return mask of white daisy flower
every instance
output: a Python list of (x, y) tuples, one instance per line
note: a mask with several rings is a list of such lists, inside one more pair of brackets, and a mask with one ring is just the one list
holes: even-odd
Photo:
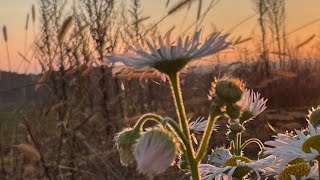
[[(204, 132), (207, 126), (208, 120), (203, 117), (200, 117), (198, 118), (194, 121), (189, 122), (189, 130), (193, 131), (192, 135), (191, 133), (192, 140), (193, 140), (195, 144), (198, 144), (198, 141), (195, 135), (197, 133)], [(213, 131), (217, 131), (218, 125), (214, 125), (213, 130)]]
[(309, 124), (307, 129), (305, 131), (295, 130), (297, 135), (295, 136), (288, 134), (282, 134), (280, 133), (276, 136), (274, 141), (268, 141), (264, 144), (271, 146), (272, 147), (265, 147), (265, 151), (264, 153), (269, 155), (273, 155), (277, 157), (277, 164), (278, 168), (282, 169), (290, 162), (297, 159), (302, 159), (307, 162), (311, 161), (317, 158), (320, 154), (320, 127), (314, 129), (313, 125)]
[(142, 173), (147, 175), (152, 176), (163, 173), (164, 171), (172, 165), (176, 158), (177, 150), (175, 142), (173, 138), (168, 133), (163, 130), (157, 129), (151, 129), (144, 133), (137, 143), (135, 149), (134, 156), (137, 163), (137, 167), (138, 171)]
[(247, 111), (250, 113), (251, 113), (252, 118), (254, 118), (260, 114), (267, 108), (266, 103), (268, 99), (261, 98), (260, 95), (261, 97), (260, 93), (255, 92), (252, 90), (245, 89), (242, 97), (238, 104), (241, 108), (243, 111)]
[(209, 162), (216, 166), (222, 166), (224, 163), (225, 162), (232, 157), (232, 156), (231, 152), (227, 149), (223, 148), (218, 148), (214, 150), (213, 149), (211, 155), (209, 155), (209, 157), (208, 161), (211, 161)]
[(132, 53), (124, 54), (116, 54), (111, 56), (107, 56), (107, 59), (113, 62), (121, 62), (128, 66), (140, 68), (143, 67), (152, 67), (164, 73), (172, 72), (173, 71), (177, 72), (181, 70), (189, 61), (211, 55), (216, 53), (227, 48), (231, 43), (226, 41), (227, 35), (221, 35), (218, 33), (213, 33), (206, 39), (204, 43), (200, 43), (200, 37), (201, 31), (196, 32), (192, 38), (188, 37), (183, 40), (180, 36), (177, 42), (173, 43), (171, 39), (171, 31), (169, 31), (164, 38), (161, 36), (159, 36), (157, 44), (153, 44), (146, 40), (145, 42), (148, 47), (147, 51), (141, 44), (137, 44), (129, 49)]
[(231, 156), (230, 157), (231, 153), (226, 153), (226, 151), (219, 151), (216, 155), (220, 154), (220, 156), (214, 159), (213, 157), (213, 159), (216, 163), (217, 164), (223, 164), (219, 166), (215, 166), (210, 164), (200, 164), (199, 169), (200, 167), (200, 175), (202, 180), (207, 180), (224, 179), (228, 178), (231, 180), (234, 178), (241, 179), (247, 176), (249, 173), (254, 172), (256, 173), (258, 179), (261, 179), (260, 174), (260, 173), (264, 173), (268, 171), (270, 167), (269, 166), (275, 160), (275, 156), (269, 156), (263, 159), (257, 160), (251, 160), (248, 158), (244, 156)]
[[(200, 117), (198, 118), (194, 121), (189, 121), (189, 128), (191, 131), (198, 132), (204, 132), (207, 126), (208, 121), (207, 119), (203, 117)], [(218, 125), (215, 125), (213, 130), (216, 131), (218, 127)]]
[[(287, 165), (282, 169), (278, 168), (272, 169), (275, 170), (272, 174), (277, 174), (275, 177), (280, 180), (300, 180), (315, 179), (315, 180), (319, 178), (318, 171), (318, 162), (314, 162), (313, 166), (310, 166), (309, 163), (303, 162), (298, 162), (297, 160), (297, 163)], [(272, 165), (276, 168), (278, 164), (276, 162)]]

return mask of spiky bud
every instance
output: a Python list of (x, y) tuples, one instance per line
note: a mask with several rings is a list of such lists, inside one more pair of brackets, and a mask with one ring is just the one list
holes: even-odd
[(236, 119), (239, 118), (240, 114), (240, 107), (238, 105), (234, 104), (229, 104), (228, 106), (227, 104), (226, 112), (228, 116), (232, 119)]
[(221, 80), (216, 83), (216, 87), (215, 92), (218, 97), (222, 100), (229, 104), (231, 104), (235, 103), (241, 99), (243, 92), (240, 84), (235, 82), (231, 80)]
[(309, 121), (314, 127), (318, 127), (320, 124), (320, 107), (319, 105), (316, 109), (312, 109), (312, 111), (309, 111), (309, 116), (308, 114), (309, 120)]
[(230, 124), (229, 128), (231, 132), (235, 133), (239, 133), (245, 130), (245, 129), (242, 125), (237, 122)]
[(115, 144), (120, 156), (120, 161), (122, 165), (126, 166), (133, 162), (134, 160), (133, 149), (134, 149), (133, 145), (135, 145), (137, 140), (138, 139), (142, 136), (141, 135), (139, 131), (135, 129), (130, 128), (126, 128), (128, 129), (125, 129), (116, 135), (115, 140)]

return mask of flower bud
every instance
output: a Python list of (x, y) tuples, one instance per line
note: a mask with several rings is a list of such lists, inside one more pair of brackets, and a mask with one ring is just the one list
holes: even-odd
[(170, 167), (175, 160), (177, 151), (176, 143), (173, 137), (167, 132), (161, 129), (151, 129), (142, 135), (138, 142), (137, 142), (134, 154), (137, 164), (137, 168), (139, 172), (147, 175), (151, 176), (163, 173), (166, 169)]
[(217, 96), (218, 95), (213, 95), (212, 99), (213, 103), (214, 103), (219, 107), (223, 107), (225, 105), (224, 101)]
[(228, 106), (227, 104), (226, 112), (231, 119), (235, 119), (239, 118), (240, 114), (240, 107), (238, 105), (234, 104), (229, 104)]
[(315, 109), (312, 110), (314, 111), (309, 111), (309, 115), (308, 115), (310, 123), (315, 127), (318, 127), (320, 124), (320, 106), (319, 106)]
[(237, 122), (233, 123), (229, 126), (230, 131), (234, 133), (239, 133), (245, 130), (245, 129), (242, 125)]
[(236, 83), (235, 81), (227, 80), (221, 80), (216, 83), (215, 92), (218, 97), (225, 102), (230, 104), (235, 103), (241, 99), (243, 92), (240, 83)]
[(233, 140), (237, 137), (237, 133), (230, 131), (228, 133), (227, 131), (227, 136), (228, 140)]
[(134, 158), (133, 153), (133, 146), (140, 137), (141, 136), (139, 131), (131, 128), (126, 128), (128, 129), (125, 129), (116, 135), (115, 140), (116, 147), (119, 153), (120, 157), (120, 161), (122, 165), (126, 166), (133, 162)]

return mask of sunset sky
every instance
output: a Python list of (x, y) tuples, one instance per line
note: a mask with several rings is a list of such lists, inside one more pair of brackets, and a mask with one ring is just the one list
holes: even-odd
[[(24, 29), (27, 13), (29, 13), (33, 3), (37, 8), (38, 0), (1, 0), (0, 5), (0, 26), (6, 25), (8, 30), (10, 55), (12, 62), (13, 69), (15, 70), (21, 60), (21, 58), (17, 56), (17, 52), (24, 52), (24, 40), (25, 34)], [(222, 0), (207, 16), (202, 26), (207, 33), (211, 32), (214, 25), (218, 30), (227, 31), (241, 21), (255, 13), (251, 0)], [(320, 5), (320, 0), (310, 0), (306, 1), (296, 0), (287, 0), (287, 32), (290, 32), (320, 17), (320, 13), (319, 9)], [(175, 34), (178, 34), (184, 31), (187, 26), (195, 21), (196, 15), (197, 3), (194, 3), (191, 11), (186, 15), (186, 9), (171, 16), (160, 24), (160, 30), (166, 31), (176, 24)], [(165, 6), (166, 0), (142, 0), (144, 9), (143, 16), (151, 16), (147, 23), (157, 22), (161, 17), (165, 16), (167, 9)], [(232, 34), (248, 37), (254, 32), (259, 32), (257, 24), (257, 15), (234, 30)], [(296, 33), (289, 37), (295, 39), (302, 39), (310, 35), (314, 34), (318, 35), (317, 40), (319, 42), (320, 21)], [(7, 70), (7, 64), (6, 51), (3, 37), (1, 31), (0, 42), (0, 69), (3, 69)], [(211, 0), (204, 0), (204, 10)], [(171, 6), (180, 1), (181, 0), (171, 0)], [(28, 35), (30, 40), (33, 36), (32, 31), (30, 31)], [(22, 66), (19, 72), (23, 72), (26, 66)], [(116, 2), (120, 2), (120, 0), (116, 0)], [(34, 71), (34, 67), (30, 71)], [(183, 25), (182, 22), (186, 19)]]

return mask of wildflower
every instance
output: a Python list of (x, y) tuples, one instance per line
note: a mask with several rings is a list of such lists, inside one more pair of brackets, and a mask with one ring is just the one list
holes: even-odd
[(219, 33), (213, 33), (207, 38), (203, 44), (201, 44), (199, 39), (200, 37), (201, 31), (196, 32), (192, 38), (193, 39), (189, 39), (189, 35), (184, 41), (180, 36), (177, 42), (174, 46), (171, 37), (171, 31), (169, 31), (165, 37), (159, 36), (157, 44), (152, 44), (147, 40), (145, 41), (148, 47), (148, 50), (145, 50), (140, 44), (136, 44), (134, 47), (130, 47), (131, 54), (118, 54), (106, 57), (111, 61), (115, 62), (119, 61), (123, 63), (128, 66), (140, 68), (143, 67), (152, 67), (158, 70), (163, 73), (167, 74), (172, 73), (176, 73), (184, 68), (189, 61), (211, 55), (216, 53), (227, 48), (231, 44), (226, 41), (227, 35), (222, 35), (221, 37)]
[(320, 106), (316, 107), (318, 108), (313, 108), (310, 110), (309, 111), (308, 117), (308, 121), (314, 126), (316, 127), (320, 125)]
[(151, 176), (159, 174), (164, 172), (175, 160), (177, 152), (176, 143), (169, 133), (161, 129), (151, 129), (142, 135), (137, 144), (135, 150), (134, 155), (137, 163), (137, 167), (138, 171), (144, 174)]
[(209, 162), (211, 162), (216, 165), (206, 164), (200, 164), (201, 179), (206, 180), (210, 180), (222, 178), (228, 178), (232, 179), (233, 178), (242, 179), (250, 173), (255, 172), (259, 180), (260, 178), (259, 172), (265, 173), (271, 163), (275, 160), (273, 156), (269, 156), (263, 159), (255, 160), (251, 160), (244, 156), (232, 156), (229, 150), (220, 148), (214, 151), (213, 151), (209, 158)]
[(268, 145), (272, 147), (265, 147), (265, 154), (273, 155), (277, 157), (278, 165), (279, 168), (283, 168), (290, 162), (297, 159), (301, 159), (307, 162), (314, 160), (320, 155), (320, 127), (315, 128), (312, 124), (309, 124), (307, 129), (305, 131), (295, 130), (296, 136), (289, 134), (284, 134), (280, 133), (276, 136), (274, 141), (269, 141), (264, 144)]
[(133, 153), (133, 145), (136, 144), (136, 140), (140, 138), (140, 136), (141, 136), (139, 131), (131, 128), (127, 128), (125, 129), (116, 135), (115, 140), (115, 144), (120, 156), (120, 161), (122, 165), (126, 166), (133, 162), (134, 158)]
[(228, 149), (222, 148), (218, 148), (214, 150), (213, 149), (211, 155), (209, 155), (209, 157), (208, 161), (214, 165), (218, 166), (222, 166), (224, 163), (226, 161), (232, 157), (232, 155)]
[[(189, 122), (189, 127), (190, 131), (194, 132), (191, 134), (192, 140), (196, 143), (194, 144), (198, 144), (198, 141), (195, 135), (197, 133), (204, 132), (207, 126), (208, 120), (207, 121), (204, 117), (200, 117), (198, 118), (194, 121)], [(213, 131), (216, 131), (218, 127), (218, 125), (215, 125), (213, 129)]]
[(252, 90), (245, 89), (245, 90), (241, 99), (238, 103), (238, 104), (241, 108), (243, 112), (242, 111), (242, 115), (240, 118), (241, 123), (242, 123), (253, 118), (254, 118), (263, 112), (267, 107), (266, 105), (267, 99), (262, 98), (260, 97), (260, 93), (257, 93)]
[(304, 163), (298, 163), (286, 166), (282, 171), (278, 173), (276, 177), (277, 179), (278, 180), (297, 180), (318, 179), (318, 163), (316, 163), (311, 167), (308, 163), (302, 162)]
[[(207, 126), (208, 120), (203, 117), (200, 117), (198, 118), (194, 121), (189, 122), (189, 129), (194, 132), (204, 132)], [(214, 129), (212, 130), (216, 131), (218, 127), (218, 125), (215, 125)]]

